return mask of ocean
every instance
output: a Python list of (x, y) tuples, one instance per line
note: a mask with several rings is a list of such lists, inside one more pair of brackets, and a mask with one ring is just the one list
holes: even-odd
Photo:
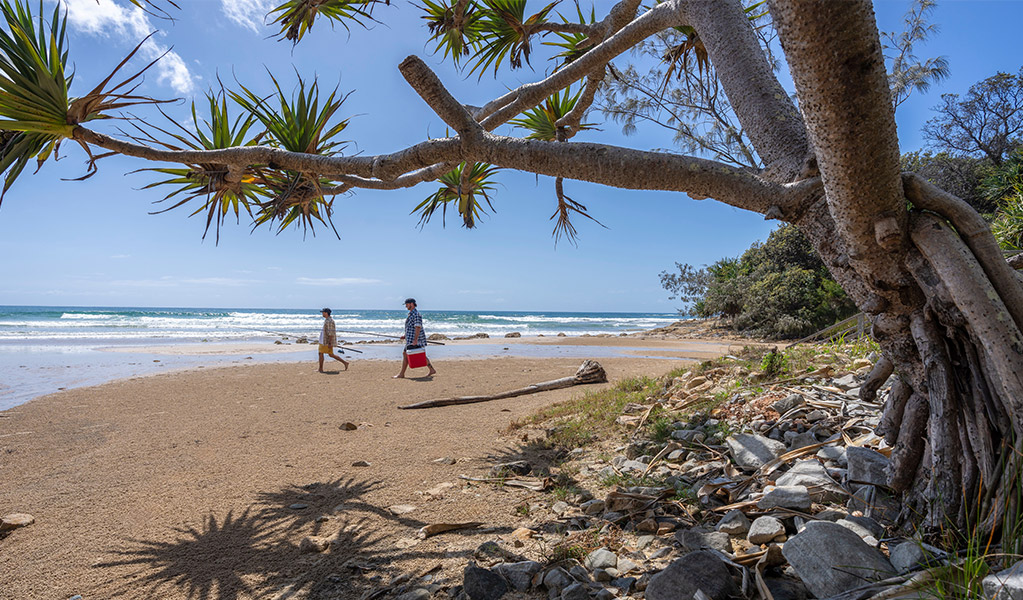
[[(300, 336), (316, 341), (323, 319), (315, 309), (177, 308), (36, 306), (0, 306), (0, 411), (42, 395), (65, 389), (158, 372), (224, 364), (310, 360), (307, 355), (294, 352), (312, 348), (289, 345)], [(422, 311), (426, 334), (442, 334), (452, 338), (484, 333), (497, 338), (516, 331), (524, 337), (565, 335), (571, 336), (630, 333), (664, 326), (681, 318), (676, 313), (605, 313), (476, 311)], [(352, 310), (335, 308), (333, 314), (340, 341), (353, 342), (383, 339), (370, 334), (401, 336), (406, 310)], [(433, 348), (438, 359), (506, 355), (551, 356), (615, 355), (613, 350), (562, 346), (488, 345)], [(349, 352), (358, 359), (393, 359), (397, 351), (393, 346), (355, 345), (362, 353)], [(194, 346), (195, 352), (153, 352), (158, 346)], [(238, 347), (231, 352), (205, 352), (217, 348)], [(271, 345), (287, 336), (284, 345)]]

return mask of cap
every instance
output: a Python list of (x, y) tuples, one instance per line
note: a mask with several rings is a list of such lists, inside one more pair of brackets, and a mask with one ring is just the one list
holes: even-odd
[(404, 300), (404, 304), (406, 304), (411, 303), (415, 305), (416, 304), (416, 300), (413, 298), (407, 298)]
[(328, 315), (332, 313), (331, 309), (329, 308), (325, 308), (321, 309), (321, 312), (326, 312)]

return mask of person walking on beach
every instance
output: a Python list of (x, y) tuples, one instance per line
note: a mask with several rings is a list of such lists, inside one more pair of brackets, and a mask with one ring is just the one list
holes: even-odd
[[(405, 333), (399, 338), (405, 341), (405, 347), (402, 354), (403, 358), (401, 368), (399, 373), (392, 378), (404, 378), (408, 365), (408, 358), (407, 351), (412, 348), (426, 346), (427, 342), (425, 331), (423, 329), (423, 321), (417, 309), (417, 304), (414, 298), (407, 298), (404, 305), (409, 312), (405, 322)], [(427, 365), (429, 369), (428, 377), (433, 375), (437, 372), (427, 357)]]
[(328, 355), (332, 358), (342, 363), (347, 371), (349, 363), (333, 353), (336, 345), (336, 334), (335, 323), (331, 316), (332, 312), (330, 308), (323, 308), (321, 313), (324, 318), (324, 323), (319, 337), (318, 354), (318, 362), (319, 366), (318, 371), (324, 373), (324, 354)]

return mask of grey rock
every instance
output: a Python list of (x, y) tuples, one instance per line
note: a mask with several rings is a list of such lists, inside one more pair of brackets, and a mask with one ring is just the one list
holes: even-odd
[(635, 571), (640, 569), (640, 565), (632, 560), (626, 557), (619, 557), (617, 563), (616, 567), (619, 573), (626, 574), (630, 572)]
[(771, 593), (774, 600), (807, 600), (810, 596), (805, 586), (800, 581), (793, 579), (765, 578), (764, 582), (768, 589)]
[(431, 462), (438, 464), (448, 465), (452, 465), (456, 464), (457, 460), (452, 457), (440, 457), (442, 458), (435, 459)]
[(557, 567), (547, 572), (543, 579), (542, 585), (548, 590), (560, 593), (566, 587), (576, 582), (565, 569)]
[(667, 455), (666, 460), (673, 462), (679, 462), (683, 461), (687, 458), (689, 454), (689, 450), (683, 449), (679, 449), (671, 452)]
[(819, 409), (815, 409), (815, 410), (808, 412), (805, 417), (808, 423), (813, 423), (824, 420), (828, 417), (828, 413), (823, 410)]
[(585, 514), (590, 515), (600, 514), (605, 510), (606, 506), (604, 500), (594, 499), (583, 503), (579, 506)]
[(927, 562), (928, 556), (921, 544), (915, 541), (909, 540), (889, 547), (890, 553), (890, 561), (895, 568), (900, 574), (911, 571)]
[(776, 486), (765, 493), (763, 497), (757, 502), (757, 507), (763, 510), (775, 508), (788, 508), (798, 510), (809, 510), (812, 504), (810, 495), (806, 487), (801, 485), (795, 485), (793, 486)]
[(785, 528), (783, 523), (775, 517), (767, 516), (761, 516), (754, 520), (751, 525), (746, 539), (752, 544), (758, 545), (768, 543), (785, 534)]
[[(885, 527), (870, 517), (849, 515), (841, 519), (854, 525), (860, 530), (854, 529), (855, 532), (859, 533), (862, 537), (868, 535), (877, 539), (882, 539), (885, 535)], [(861, 530), (866, 533), (860, 533)]]
[(852, 446), (847, 448), (848, 478), (851, 483), (861, 483), (879, 486), (887, 485), (886, 470), (890, 462), (888, 458), (876, 451), (865, 448)]
[(758, 468), (780, 456), (787, 450), (785, 444), (760, 435), (748, 434), (736, 434), (726, 438), (725, 442), (735, 461), (740, 466), (750, 468)]
[(709, 532), (699, 529), (692, 529), (679, 531), (675, 533), (675, 537), (685, 551), (692, 552), (708, 548), (731, 554), (732, 550), (729, 535), (723, 532)]
[(1005, 570), (989, 575), (983, 579), (982, 583), (986, 596), (992, 600), (1023, 600), (1023, 560)]
[(569, 504), (563, 501), (557, 501), (552, 505), (551, 509), (558, 517), (562, 516), (570, 510)]
[(789, 447), (794, 450), (817, 444), (818, 440), (815, 433), (812, 431), (806, 431), (806, 432), (795, 434), (788, 440)]
[(886, 557), (878, 550), (869, 546), (856, 534), (843, 526), (824, 521), (813, 521), (806, 524), (803, 530), (785, 543), (782, 550), (783, 554), (810, 592), (819, 598), (834, 596), (861, 585), (868, 581), (884, 579), (895, 574), (895, 570)]
[(668, 556), (672, 551), (671, 547), (666, 546), (659, 549), (652, 553), (649, 557), (650, 560), (656, 560)]
[(584, 566), (579, 564), (575, 564), (569, 569), (569, 573), (576, 581), (583, 582), (590, 582), (590, 574)]
[(618, 562), (618, 556), (606, 548), (598, 548), (587, 555), (583, 563), (586, 568), (590, 570), (598, 569), (606, 569), (610, 567), (616, 567)]
[(796, 462), (786, 473), (777, 478), (776, 486), (805, 486), (810, 493), (812, 500), (820, 503), (841, 501), (845, 495), (841, 487), (831, 479), (824, 467), (815, 458)]
[(563, 589), (561, 593), (561, 600), (590, 600), (589, 592), (586, 586), (581, 583), (574, 583)]
[(508, 590), (508, 584), (500, 575), (490, 570), (481, 568), (471, 561), (464, 569), (464, 575), (463, 588), (467, 596), (472, 600), (499, 600)]
[(630, 472), (638, 472), (640, 473), (646, 470), (647, 465), (645, 463), (635, 460), (626, 460), (619, 466), (620, 470), (627, 473)]
[(819, 450), (816, 457), (826, 461), (833, 461), (841, 467), (845, 467), (847, 464), (847, 457), (846, 448), (843, 446), (826, 446)]
[(792, 394), (771, 404), (772, 408), (781, 415), (782, 415), (792, 409), (804, 404), (804, 398), (799, 394)]
[(519, 332), (512, 332), (505, 334), (504, 338), (519, 338), (521, 337), (521, 333)]
[(595, 597), (595, 600), (612, 600), (616, 598), (615, 593), (608, 589), (602, 589), (598, 591)]
[(593, 572), (593, 577), (596, 581), (601, 582), (608, 582), (614, 579), (614, 575), (608, 571), (604, 569), (595, 569)]
[(850, 373), (834, 380), (833, 385), (844, 390), (848, 390), (859, 386), (857, 378), (855, 375)]
[(866, 516), (870, 517), (881, 523), (890, 523), (896, 519), (902, 508), (901, 503), (895, 498), (875, 486), (869, 485), (854, 487), (847, 503), (847, 507), (850, 512), (860, 511)]
[(307, 508), (308, 508), (308, 504), (300, 503), (295, 503), (290, 505), (289, 504), (289, 508), (295, 510), (301, 510)]
[(508, 581), (516, 591), (527, 591), (530, 587), (533, 576), (542, 569), (542, 565), (534, 561), (523, 561), (512, 563), (503, 563), (495, 566), (493, 570), (508, 580)]
[(742, 511), (737, 509), (733, 509), (724, 515), (716, 527), (717, 531), (720, 531), (730, 535), (742, 535), (746, 534), (750, 527), (750, 521)]
[(611, 585), (619, 589), (624, 593), (629, 593), (635, 585), (637, 581), (637, 577), (620, 577), (611, 581)]
[(740, 591), (733, 578), (726, 564), (713, 551), (696, 551), (673, 561), (662, 571), (651, 577), (644, 596), (648, 600), (690, 600), (700, 590), (713, 600), (722, 600), (740, 595)]
[(420, 587), (400, 595), (396, 600), (429, 600), (433, 594), (428, 590)]
[(835, 521), (835, 523), (848, 529), (859, 536), (864, 542), (873, 547), (877, 547), (879, 543), (878, 539), (869, 532), (869, 530), (856, 523), (845, 518)]

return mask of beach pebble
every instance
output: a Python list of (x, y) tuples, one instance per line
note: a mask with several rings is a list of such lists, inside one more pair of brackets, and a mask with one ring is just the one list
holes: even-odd
[(394, 505), (390, 506), (386, 509), (394, 515), (402, 515), (407, 514), (412, 512), (417, 508), (413, 505), (402, 504), (398, 505)]
[(346, 431), (356, 430), (358, 427), (357, 425), (351, 422), (345, 422), (339, 426), (339, 429)]
[(300, 541), (300, 550), (304, 552), (314, 552), (318, 553), (326, 551), (330, 544), (330, 540), (328, 538), (319, 536), (307, 536)]
[(7, 531), (27, 526), (32, 524), (35, 522), (35, 518), (31, 515), (23, 513), (11, 513), (0, 518), (0, 531)]
[(352, 463), (353, 468), (354, 467), (368, 467), (372, 464), (368, 462), (363, 460), (359, 460), (361, 461), (356, 461)]
[(289, 506), (290, 509), (297, 510), (301, 510), (309, 507), (307, 506), (309, 505), (302, 503), (294, 503)]
[(432, 460), (432, 462), (437, 464), (448, 465), (453, 465), (457, 462), (455, 458), (451, 457), (443, 457)]

